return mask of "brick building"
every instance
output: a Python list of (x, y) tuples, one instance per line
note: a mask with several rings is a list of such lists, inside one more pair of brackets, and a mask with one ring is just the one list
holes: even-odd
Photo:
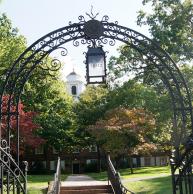
[(89, 148), (81, 149), (82, 150), (77, 149), (71, 152), (60, 151), (59, 153), (53, 148), (48, 148), (46, 149), (43, 145), (33, 150), (28, 151), (25, 155), (25, 159), (28, 161), (29, 165), (29, 170), (34, 172), (43, 171), (47, 172), (50, 171), (55, 171), (57, 163), (57, 159), (59, 155), (60, 156), (61, 162), (61, 167), (62, 171), (68, 173), (77, 174), (82, 173), (86, 171), (88, 172), (92, 170), (93, 171), (97, 171), (98, 160), (98, 156), (97, 147), (95, 146), (90, 146)]

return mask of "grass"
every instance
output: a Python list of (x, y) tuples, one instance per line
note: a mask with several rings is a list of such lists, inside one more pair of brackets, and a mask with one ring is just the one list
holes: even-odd
[(33, 190), (28, 190), (28, 194), (46, 194), (46, 190), (44, 189), (31, 189)]
[[(147, 177), (152, 177), (157, 175), (164, 176), (170, 175), (170, 168), (169, 166), (159, 167), (155, 166), (157, 167), (148, 167), (134, 168), (134, 174), (132, 174), (130, 173), (130, 169), (122, 169), (118, 170), (120, 174), (122, 179), (138, 178)], [(107, 174), (105, 170), (104, 172), (96, 173), (88, 173), (89, 176), (96, 180), (98, 180), (102, 181), (107, 180)]]
[(156, 175), (162, 176), (166, 176), (171, 174), (170, 170), (170, 166), (165, 166), (161, 167), (155, 166), (157, 167), (148, 167), (134, 168), (134, 174), (132, 174), (130, 173), (130, 169), (123, 169), (119, 170), (120, 174), (121, 174), (121, 178), (125, 179), (134, 178), (149, 177), (158, 176)]
[(136, 194), (171, 194), (172, 192), (171, 176), (167, 176), (165, 177), (155, 178), (146, 180), (138, 181), (131, 182), (125, 183), (124, 184), (128, 189), (132, 191)]
[[(171, 180), (170, 172), (170, 168), (169, 166), (166, 166), (162, 167), (149, 167), (135, 168), (134, 170), (134, 174), (130, 174), (130, 169), (120, 169), (119, 171), (122, 179), (126, 179), (123, 182), (125, 186), (136, 194), (170, 194), (172, 193)], [(104, 181), (102, 180), (107, 180), (107, 174), (106, 172), (103, 172), (99, 173), (89, 173), (87, 174), (96, 180), (99, 180)], [(138, 178), (140, 179), (147, 178), (149, 179), (143, 180), (136, 180)], [(157, 176), (161, 176), (159, 178), (155, 177)], [(131, 181), (133, 177), (135, 180)]]
[[(45, 192), (45, 188), (49, 187), (48, 186), (48, 182), (53, 180), (54, 179), (54, 175), (28, 175), (28, 194), (44, 194)], [(62, 174), (61, 177), (61, 179), (62, 181), (66, 179), (67, 175)]]

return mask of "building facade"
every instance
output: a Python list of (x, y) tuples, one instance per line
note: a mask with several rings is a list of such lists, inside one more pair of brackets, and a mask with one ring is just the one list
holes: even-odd
[(43, 145), (35, 149), (32, 149), (25, 154), (25, 158), (28, 162), (29, 166), (29, 171), (32, 173), (46, 173), (50, 171), (55, 171), (57, 163), (58, 157), (60, 157), (61, 163), (61, 168), (62, 172), (75, 174), (79, 174), (85, 172), (97, 171), (98, 160), (98, 156), (97, 149), (94, 145), (88, 148), (82, 149), (81, 150), (77, 149), (71, 152), (67, 152), (63, 151), (58, 152), (53, 148), (45, 148)]

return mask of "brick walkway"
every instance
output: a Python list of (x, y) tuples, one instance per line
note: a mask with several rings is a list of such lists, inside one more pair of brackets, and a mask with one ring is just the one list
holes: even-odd
[(83, 186), (98, 185), (106, 185), (109, 183), (106, 181), (97, 181), (86, 175), (72, 175), (68, 176), (66, 180), (61, 182), (61, 186)]

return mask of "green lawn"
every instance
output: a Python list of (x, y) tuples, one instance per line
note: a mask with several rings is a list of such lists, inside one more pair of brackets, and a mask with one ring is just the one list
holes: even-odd
[(155, 178), (141, 181), (137, 181), (125, 183), (124, 184), (128, 189), (132, 191), (136, 194), (170, 194), (172, 193), (171, 176), (165, 176), (167, 177)]
[[(171, 182), (170, 172), (170, 168), (169, 166), (166, 166), (162, 167), (149, 167), (135, 168), (134, 170), (134, 174), (130, 174), (130, 169), (120, 169), (119, 171), (122, 179), (124, 179), (124, 185), (130, 190), (137, 194), (170, 194), (172, 193)], [(107, 180), (107, 176), (106, 172), (102, 172), (100, 173), (88, 173), (88, 175), (97, 180)], [(133, 180), (132, 182), (132, 178), (137, 179), (137, 178), (141, 179), (145, 178), (149, 178), (150, 179), (144, 180)], [(157, 176), (161, 176), (163, 177), (155, 178), (155, 177)], [(129, 182), (126, 181), (128, 180)]]
[[(134, 173), (135, 174), (131, 174), (130, 171), (130, 169), (122, 169), (118, 170), (120, 174), (122, 179), (138, 178), (143, 177), (149, 177), (158, 175), (162, 176), (166, 175), (164, 176), (170, 175), (170, 168), (169, 166), (159, 167), (155, 166), (157, 167), (147, 167), (135, 168), (133, 169)], [(87, 174), (96, 180), (99, 180), (104, 181), (102, 180), (107, 180), (107, 174), (106, 172), (103, 172), (99, 173), (89, 173)]]
[[(28, 194), (43, 194), (45, 193), (44, 191), (46, 187), (47, 189), (48, 183), (48, 182), (53, 180), (54, 179), (54, 175), (28, 175)], [(61, 175), (61, 179), (62, 181), (66, 179), (67, 175)]]
[(133, 178), (148, 177), (160, 175), (160, 176), (164, 176), (164, 175), (166, 176), (171, 174), (170, 170), (170, 166), (165, 166), (161, 167), (155, 166), (157, 167), (148, 167), (134, 168), (134, 174), (132, 174), (130, 173), (130, 169), (123, 169), (119, 170), (120, 173), (122, 178), (125, 179)]
[(28, 194), (46, 194), (46, 190), (44, 189), (30, 189), (32, 190), (28, 190)]

